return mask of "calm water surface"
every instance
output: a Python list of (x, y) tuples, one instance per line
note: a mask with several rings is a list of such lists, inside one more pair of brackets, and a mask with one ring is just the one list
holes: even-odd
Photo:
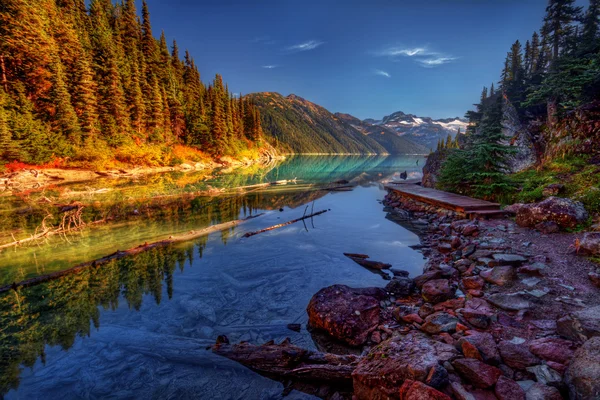
[[(108, 253), (215, 223), (262, 212), (266, 214), (232, 230), (127, 258), (46, 283), (0, 295), (0, 388), (6, 399), (132, 398), (273, 399), (283, 398), (283, 384), (268, 379), (205, 349), (224, 333), (234, 342), (245, 340), (256, 344), (290, 337), (294, 344), (315, 349), (315, 344), (306, 330), (306, 306), (313, 294), (324, 286), (339, 283), (355, 286), (383, 286), (387, 282), (343, 256), (343, 252), (367, 253), (373, 258), (409, 270), (414, 276), (422, 271), (423, 255), (407, 247), (419, 243), (416, 235), (387, 219), (380, 201), (385, 194), (379, 181), (406, 170), (417, 175), (416, 157), (296, 157), (271, 169), (240, 178), (240, 172), (202, 179), (201, 186), (224, 187), (283, 179), (303, 179), (297, 184), (240, 194), (192, 198), (146, 217), (89, 231), (67, 241), (59, 238), (43, 247), (0, 253), (0, 277), (4, 283), (71, 266), (78, 262), (92, 260)], [(307, 204), (311, 207), (315, 210), (332, 209), (305, 224), (299, 223), (244, 239), (243, 234), (302, 216)], [(308, 185), (344, 179), (360, 183), (352, 192), (327, 192)], [(148, 182), (117, 184), (125, 201)], [(186, 185), (174, 185), (185, 193), (189, 185), (201, 185), (188, 176)], [(299, 334), (285, 328), (288, 323), (304, 324)], [(311, 398), (306, 394), (294, 391), (287, 398)]]

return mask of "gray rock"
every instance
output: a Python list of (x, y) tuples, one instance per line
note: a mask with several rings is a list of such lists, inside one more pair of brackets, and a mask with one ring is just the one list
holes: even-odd
[(532, 303), (528, 300), (526, 295), (522, 293), (519, 292), (515, 293), (499, 293), (491, 295), (486, 298), (487, 301), (496, 306), (502, 309), (510, 311), (517, 311), (524, 310), (528, 309), (532, 307)]
[(514, 266), (518, 266), (528, 261), (526, 258), (522, 256), (514, 254), (492, 254), (492, 261), (488, 263), (490, 267), (491, 266), (509, 265)]
[(538, 365), (526, 368), (527, 371), (535, 375), (537, 382), (547, 385), (556, 387), (560, 384), (562, 380), (562, 376), (556, 371), (546, 365)]
[(458, 322), (457, 318), (445, 312), (437, 312), (426, 317), (425, 322), (421, 327), (421, 330), (430, 334), (437, 334), (443, 332), (453, 332), (456, 330), (456, 326)]
[(557, 321), (557, 332), (564, 337), (576, 341), (584, 341), (590, 338), (600, 336), (600, 306), (596, 306), (584, 310), (571, 313)]
[(513, 208), (516, 212), (516, 221), (520, 226), (533, 227), (542, 222), (548, 221), (556, 223), (562, 228), (574, 228), (583, 223), (588, 219), (588, 214), (582, 203), (564, 198), (550, 197), (538, 203), (528, 204), (523, 204)]
[(585, 254), (600, 255), (600, 232), (586, 232), (580, 242), (580, 252), (583, 252)]
[(549, 386), (544, 385), (540, 383), (534, 383), (526, 392), (526, 400), (561, 400), (563, 399), (560, 393), (556, 388)]
[(575, 353), (565, 375), (565, 381), (569, 388), (570, 398), (576, 400), (591, 400), (600, 398), (600, 337), (594, 337), (586, 342)]
[(396, 276), (386, 285), (385, 289), (387, 292), (392, 294), (396, 296), (404, 297), (409, 296), (414, 289), (415, 289), (415, 285), (412, 279), (406, 276)]

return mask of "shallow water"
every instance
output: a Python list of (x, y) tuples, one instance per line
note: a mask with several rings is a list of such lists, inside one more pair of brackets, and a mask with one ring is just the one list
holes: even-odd
[[(0, 386), (8, 399), (99, 398), (259, 398), (283, 398), (283, 385), (263, 377), (235, 363), (212, 354), (205, 348), (223, 333), (233, 342), (244, 340), (258, 344), (287, 337), (300, 346), (316, 348), (305, 327), (307, 304), (314, 293), (325, 286), (338, 283), (359, 287), (385, 285), (385, 280), (343, 256), (343, 252), (366, 253), (376, 260), (390, 263), (415, 275), (421, 272), (424, 261), (422, 255), (408, 247), (419, 243), (416, 235), (386, 219), (380, 200), (385, 194), (378, 180), (406, 170), (417, 173), (416, 158), (380, 157), (303, 157), (287, 161), (264, 174), (244, 179), (244, 184), (281, 179), (304, 179), (300, 184), (235, 196), (215, 204), (207, 217), (208, 200), (203, 199), (200, 205), (169, 214), (169, 218), (149, 218), (114, 228), (110, 234), (89, 232), (78, 243), (92, 249), (77, 260), (164, 236), (251, 214), (267, 213), (231, 231), (126, 258), (53, 281), (0, 296)], [(263, 228), (302, 216), (308, 203), (310, 211), (314, 202), (314, 210), (332, 210), (311, 220), (243, 239), (243, 233)], [(355, 180), (361, 184), (350, 192), (306, 191), (308, 183), (340, 180)], [(53, 270), (70, 267), (76, 246), (63, 243), (62, 247), (55, 244)], [(217, 176), (210, 185), (226, 185), (238, 177)], [(287, 323), (302, 323), (300, 334), (286, 329)], [(53, 260), (49, 250), (38, 249), (44, 260)], [(294, 391), (287, 398), (311, 398), (306, 394)], [(3, 275), (13, 269), (4, 258)], [(14, 260), (31, 256), (24, 250), (25, 256), (13, 252)], [(29, 268), (25, 275), (36, 275), (35, 269)]]

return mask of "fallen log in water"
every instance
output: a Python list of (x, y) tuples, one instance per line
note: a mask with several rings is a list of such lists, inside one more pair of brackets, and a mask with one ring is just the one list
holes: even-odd
[(249, 237), (265, 232), (280, 228), (300, 221), (320, 215), (331, 210), (323, 210), (316, 212), (309, 215), (304, 215), (303, 217), (299, 218), (280, 224), (275, 225), (270, 227), (259, 230), (260, 231), (248, 232), (242, 236), (248, 238)]
[(32, 278), (16, 283), (0, 287), (0, 293), (5, 292), (11, 289), (17, 289), (21, 287), (26, 287), (62, 277), (73, 273), (77, 273), (89, 267), (97, 267), (108, 262), (128, 256), (137, 254), (154, 248), (163, 247), (175, 243), (187, 241), (222, 230), (230, 229), (247, 221), (258, 217), (265, 214), (261, 214), (210, 226), (196, 231), (191, 231), (186, 234), (178, 236), (172, 236), (167, 239), (151, 243), (145, 243), (139, 246), (122, 251), (118, 251), (100, 259), (84, 263), (68, 269)]
[(280, 344), (275, 344), (271, 341), (262, 345), (253, 345), (243, 342), (239, 344), (231, 345), (226, 337), (220, 337), (215, 345), (211, 346), (212, 351), (217, 354), (240, 363), (245, 366), (259, 373), (281, 379), (291, 379), (312, 382), (317, 381), (329, 384), (337, 384), (352, 385), (352, 373), (360, 360), (360, 356), (352, 355), (343, 355), (315, 352), (292, 345), (288, 338)]
[(364, 254), (344, 253), (344, 255), (351, 259), (358, 264), (369, 269), (380, 270), (392, 268), (391, 264), (374, 261), (366, 260), (370, 257)]

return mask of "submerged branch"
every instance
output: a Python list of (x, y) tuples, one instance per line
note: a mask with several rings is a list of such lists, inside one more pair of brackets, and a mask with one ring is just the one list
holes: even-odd
[(280, 224), (279, 224), (253, 232), (248, 232), (242, 236), (245, 237), (250, 237), (258, 234), (276, 229), (310, 218), (320, 215), (331, 210), (322, 210), (315, 213), (313, 213), (309, 215), (304, 215), (303, 217), (299, 218)]
[(13, 289), (35, 285), (47, 281), (59, 278), (68, 274), (77, 273), (86, 268), (91, 267), (97, 267), (111, 261), (120, 259), (124, 257), (137, 254), (154, 248), (163, 247), (175, 243), (187, 241), (219, 231), (230, 229), (247, 221), (258, 217), (264, 215), (263, 213), (257, 215), (214, 225), (195, 231), (191, 231), (183, 235), (177, 236), (172, 236), (167, 239), (151, 243), (145, 243), (139, 246), (122, 251), (118, 251), (112, 254), (94, 261), (84, 263), (68, 269), (32, 278), (13, 284), (0, 287), (0, 293)]

